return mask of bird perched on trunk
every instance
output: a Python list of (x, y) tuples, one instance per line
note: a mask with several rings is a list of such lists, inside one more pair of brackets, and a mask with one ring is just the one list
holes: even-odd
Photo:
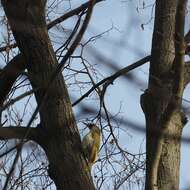
[(82, 145), (84, 153), (85, 156), (88, 162), (89, 167), (90, 171), (93, 164), (94, 164), (98, 156), (98, 152), (100, 147), (100, 142), (101, 132), (99, 128), (94, 124), (90, 123), (92, 124), (88, 124), (87, 127), (89, 128), (90, 132), (86, 135), (84, 137), (82, 141)]

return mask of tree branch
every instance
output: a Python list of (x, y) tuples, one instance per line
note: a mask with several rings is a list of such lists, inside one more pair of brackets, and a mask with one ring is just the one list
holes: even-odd
[(32, 128), (20, 127), (11, 126), (7, 127), (0, 127), (0, 140), (11, 139), (20, 139), (35, 140), (37, 135), (37, 128)]
[(184, 89), (188, 84), (189, 82), (190, 84), (190, 61), (189, 61), (185, 63), (184, 74)]
[(185, 36), (185, 40), (186, 44), (190, 43), (190, 29)]
[(11, 105), (12, 105), (16, 102), (26, 97), (27, 96), (31, 95), (36, 91), (38, 90), (36, 89), (32, 90), (34, 89), (31, 90), (26, 92), (20, 95), (13, 99), (12, 99), (3, 105), (1, 109), (0, 107), (0, 112), (1, 112), (7, 108)]
[[(20, 54), (16, 56), (15, 56), (2, 71), (0, 74), (0, 87), (1, 85), (0, 94), (0, 105), (1, 107), (3, 103), (12, 86), (16, 79), (19, 75), (21, 71), (25, 68), (24, 57)], [(70, 11), (57, 19), (56, 19), (47, 25), (48, 29), (52, 28), (52, 27), (70, 17), (79, 13), (87, 8), (88, 8), (90, 2), (86, 2), (79, 7), (75, 9)], [(77, 43), (74, 44), (75, 46), (69, 49), (73, 51), (67, 54), (67, 57), (69, 57), (70, 53), (72, 54), (72, 53), (76, 47), (76, 45), (80, 39), (80, 38), (76, 39)], [(7, 47), (0, 48), (0, 51), (6, 50), (7, 48), (11, 48), (6, 46)], [(86, 30), (84, 28), (83, 31), (81, 29), (81, 33), (80, 32), (78, 36), (82, 37), (82, 35), (80, 34), (82, 33)], [(95, 3), (101, 2), (103, 0), (96, 0)], [(16, 44), (12, 44), (11, 47), (16, 47)]]
[(150, 56), (151, 55), (147, 56), (132, 64), (118, 71), (114, 74), (106, 78), (105, 78), (99, 82), (95, 85), (83, 95), (71, 105), (74, 106), (78, 104), (80, 102), (85, 98), (89, 96), (93, 91), (101, 85), (107, 82), (111, 83), (109, 84), (113, 83), (114, 80), (121, 76), (122, 76), (132, 70), (144, 64), (149, 61), (150, 61)]
[[(56, 25), (75, 15), (77, 15), (81, 12), (88, 8), (89, 4), (89, 0), (88, 2), (84, 3), (80, 6), (68, 12), (56, 19), (47, 24), (47, 29), (50, 29)], [(17, 46), (17, 45), (15, 42), (14, 44), (10, 44), (2, 47), (0, 48), (0, 52), (5, 51), (7, 51), (9, 49), (16, 48)], [(95, 3), (96, 4), (100, 2), (104, 1), (106, 0), (96, 0)]]
[[(49, 29), (53, 27), (57, 24), (58, 24), (71, 17), (75, 15), (77, 15), (82, 11), (83, 11), (88, 8), (90, 1), (89, 1), (85, 3), (84, 3), (80, 6), (66, 13), (62, 16), (58, 18), (47, 24), (47, 28)], [(105, 0), (97, 0), (93, 3), (96, 4), (100, 2)]]
[(4, 101), (12, 86), (16, 79), (20, 74), (23, 69), (24, 71), (25, 66), (25, 62), (24, 57), (20, 54), (16, 56), (4, 67), (5, 68), (1, 71), (0, 76), (0, 107), (1, 107)]
[[(184, 32), (185, 18), (186, 10), (187, 0), (182, 0), (178, 2), (178, 3), (176, 15), (175, 37), (175, 59), (173, 65), (173, 69), (175, 73), (175, 79), (174, 77), (175, 82), (173, 88), (173, 93), (176, 97), (180, 97), (177, 99), (179, 99), (183, 96), (184, 82), (184, 57), (185, 53), (184, 36)], [(176, 103), (177, 107), (181, 104), (181, 101), (175, 100), (177, 104)], [(186, 38), (188, 35), (187, 33)]]

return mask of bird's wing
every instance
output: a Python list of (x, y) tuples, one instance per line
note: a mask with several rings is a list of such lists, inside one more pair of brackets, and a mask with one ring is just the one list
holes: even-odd
[(89, 159), (89, 160), (90, 163), (94, 163), (96, 161), (98, 153), (98, 150), (96, 146), (92, 146), (91, 153)]
[(91, 158), (89, 158), (91, 154), (92, 149), (94, 141), (91, 135), (92, 134), (88, 134), (85, 136), (84, 137), (82, 141), (82, 145), (85, 155), (88, 159), (88, 160)]

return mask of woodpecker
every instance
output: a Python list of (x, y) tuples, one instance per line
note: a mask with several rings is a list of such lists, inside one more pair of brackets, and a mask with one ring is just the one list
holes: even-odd
[(90, 171), (93, 164), (94, 164), (98, 156), (98, 152), (100, 147), (100, 142), (101, 132), (99, 128), (94, 124), (88, 124), (87, 127), (89, 128), (90, 132), (84, 136), (83, 140), (82, 141), (82, 145), (84, 153), (85, 156), (88, 162), (89, 167)]

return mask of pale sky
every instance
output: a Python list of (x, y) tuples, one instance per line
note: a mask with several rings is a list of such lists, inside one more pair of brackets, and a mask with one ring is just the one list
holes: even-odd
[[(96, 4), (90, 26), (88, 31), (85, 35), (83, 42), (88, 39), (88, 38), (101, 33), (111, 28), (113, 29), (106, 33), (102, 37), (91, 44), (94, 49), (105, 57), (109, 61), (115, 64), (119, 67), (122, 68), (133, 63), (138, 60), (150, 54), (151, 48), (151, 43), (153, 24), (151, 0), (146, 0), (147, 9), (142, 9), (143, 0), (107, 0), (107, 1)], [(139, 101), (140, 101), (140, 96), (147, 87), (148, 69), (148, 63), (146, 65), (138, 68), (133, 72), (135, 77), (140, 80), (141, 84), (139, 85), (134, 85), (130, 80), (126, 81), (123, 77), (116, 80), (113, 85), (109, 86), (108, 90), (106, 93), (106, 104), (112, 114), (116, 114), (120, 109), (120, 117), (122, 117), (126, 120), (134, 121), (138, 124), (144, 126), (144, 115), (141, 109)], [(138, 153), (140, 145), (142, 147), (142, 151), (145, 150), (145, 135), (134, 130), (127, 126), (122, 126), (128, 133), (128, 135), (124, 134), (120, 134), (120, 142), (130, 153)], [(189, 174), (190, 168), (189, 160), (190, 150), (190, 144), (182, 144), (181, 166), (180, 189), (190, 187), (190, 178)], [(98, 63), (97, 67), (102, 75), (105, 77), (115, 72), (111, 69), (108, 69), (108, 66), (103, 63)], [(88, 60), (92, 62), (94, 61), (92, 51), (91, 53), (87, 48), (84, 54)], [(189, 124), (187, 124), (184, 129), (183, 134), (186, 137), (190, 137), (190, 133)], [(76, 7), (82, 2), (87, 2), (84, 0), (72, 0), (70, 3)], [(71, 24), (76, 20), (72, 19), (63, 24), (64, 28), (69, 28)], [(189, 95), (190, 90), (188, 86), (184, 94), (185, 99), (190, 100)], [(64, 10), (69, 9), (69, 0), (65, 5)], [(79, 94), (69, 91), (75, 97)], [(62, 13), (63, 9), (58, 8), (58, 12)], [(53, 40), (53, 35), (50, 31), (50, 34)], [(186, 107), (190, 106), (186, 102)], [(74, 110), (77, 114), (77, 109)], [(135, 190), (138, 188), (132, 188)]]

